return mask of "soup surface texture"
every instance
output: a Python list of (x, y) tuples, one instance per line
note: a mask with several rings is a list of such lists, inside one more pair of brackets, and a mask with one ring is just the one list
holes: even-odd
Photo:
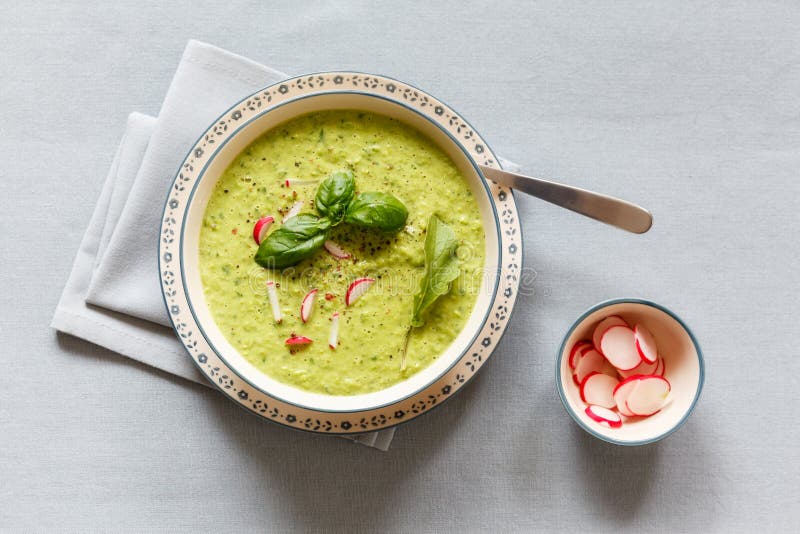
[[(429, 366), (456, 338), (472, 311), (483, 277), (485, 238), (476, 200), (451, 159), (428, 138), (400, 121), (373, 113), (344, 110), (311, 113), (288, 121), (265, 133), (238, 155), (215, 186), (205, 212), (200, 237), (200, 271), (207, 304), (222, 334), (250, 363), (276, 380), (310, 392), (337, 395), (363, 394), (390, 387)], [(388, 192), (403, 202), (409, 213), (405, 228), (392, 235), (344, 224), (332, 228), (329, 238), (353, 257), (339, 260), (322, 248), (311, 258), (281, 271), (261, 268), (252, 260), (258, 247), (251, 234), (257, 218), (271, 214), (275, 218), (274, 231), (292, 206), (303, 201), (302, 213), (315, 213), (314, 199), (319, 182), (332, 173), (344, 169), (354, 172), (356, 193), (370, 191)], [(410, 325), (413, 300), (425, 270), (424, 246), (426, 225), (434, 213), (456, 232), (460, 273), (448, 292), (429, 309), (425, 326), (413, 329), (408, 341), (405, 370), (399, 365)], [(344, 303), (348, 284), (362, 276), (376, 279), (368, 291), (349, 307)], [(267, 284), (274, 280), (284, 319), (276, 325), (267, 295)], [(300, 317), (301, 300), (313, 288), (318, 290), (310, 319), (305, 324)], [(328, 345), (332, 313), (340, 313), (338, 346), (334, 351)], [(300, 348), (284, 343), (293, 335), (309, 337), (313, 342)]]

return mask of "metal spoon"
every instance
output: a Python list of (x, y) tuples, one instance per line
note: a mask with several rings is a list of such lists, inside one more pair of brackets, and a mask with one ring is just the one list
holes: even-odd
[(575, 187), (480, 165), (479, 166), (485, 177), (501, 185), (507, 186), (599, 221), (638, 234), (647, 232), (652, 225), (652, 214), (642, 207), (620, 199)]

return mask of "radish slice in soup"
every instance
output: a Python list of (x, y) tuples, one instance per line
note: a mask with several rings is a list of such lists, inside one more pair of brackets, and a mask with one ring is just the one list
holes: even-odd
[(278, 299), (276, 284), (272, 281), (268, 281), (267, 286), (268, 296), (274, 319), (276, 323), (281, 323), (282, 319), (282, 314)]
[(317, 292), (317, 289), (313, 289), (307, 293), (303, 299), (300, 312), (301, 319), (304, 323), (308, 321), (313, 311), (313, 306)]
[(335, 312), (332, 317), (331, 322), (331, 327), (329, 337), (329, 347), (334, 350), (337, 348), (338, 344), (339, 318), (339, 313)]
[(299, 214), (303, 206), (303, 201), (298, 201), (291, 207), (284, 217), (282, 221), (284, 224), (288, 220), (295, 216)]
[(253, 237), (256, 243), (256, 244), (260, 245), (267, 233), (269, 229), (274, 222), (274, 218), (270, 216), (265, 216), (267, 217), (262, 217), (255, 223), (253, 231)]
[(337, 244), (331, 240), (327, 240), (324, 244), (324, 248), (332, 255), (338, 259), (347, 259), (351, 257), (351, 255), (345, 251)]
[(348, 288), (346, 293), (345, 300), (347, 306), (351, 306), (357, 300), (368, 290), (375, 281), (373, 278), (360, 278), (352, 282)]
[(312, 343), (314, 341), (309, 338), (305, 336), (292, 336), (286, 340), (285, 344), (290, 345), (304, 345)]

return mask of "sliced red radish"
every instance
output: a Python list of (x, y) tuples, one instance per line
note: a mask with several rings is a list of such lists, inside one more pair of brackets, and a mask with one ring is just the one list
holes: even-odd
[(600, 343), (602, 353), (618, 370), (629, 370), (635, 368), (642, 361), (635, 345), (634, 331), (627, 326), (621, 325), (609, 327), (603, 334)]
[(334, 350), (337, 348), (338, 344), (339, 318), (339, 313), (335, 312), (332, 317), (331, 322), (331, 327), (329, 337), (329, 347)]
[(620, 370), (619, 373), (623, 378), (627, 378), (631, 376), (637, 375), (641, 375), (658, 374), (656, 371), (658, 366), (658, 362), (650, 364), (642, 360), (639, 365), (634, 368), (630, 370)]
[(585, 412), (588, 417), (602, 425), (614, 428), (618, 428), (622, 426), (622, 420), (619, 414), (605, 407), (596, 405), (591, 405), (586, 408)]
[(619, 382), (615, 387), (613, 393), (616, 396), (620, 390), (635, 383), (638, 376), (633, 376), (625, 379)]
[(594, 331), (592, 337), (592, 341), (597, 350), (602, 352), (601, 347), (601, 339), (606, 330), (613, 326), (628, 326), (628, 324), (620, 317), (616, 315), (612, 315), (607, 317), (599, 322)]
[(661, 410), (662, 410), (672, 403), (674, 400), (674, 395), (670, 394), (668, 394), (662, 405)]
[(660, 410), (664, 405), (671, 388), (670, 383), (663, 377), (652, 375), (630, 377), (636, 380), (638, 385), (629, 393), (625, 402), (628, 410), (635, 415), (640, 416), (649, 416), (654, 414)]
[(652, 374), (664, 377), (665, 373), (665, 362), (663, 358), (660, 355), (656, 364), (656, 367), (651, 374)]
[(617, 369), (607, 360), (605, 360), (604, 364), (600, 371), (602, 373), (617, 379), (619, 378), (619, 374)]
[(313, 185), (317, 184), (321, 181), (317, 179), (286, 179), (284, 183), (285, 187), (289, 188), (293, 186), (296, 187), (298, 186)]
[(278, 299), (276, 284), (272, 281), (267, 281), (267, 288), (270, 305), (272, 309), (274, 319), (276, 323), (281, 323), (282, 319), (282, 314)]
[(271, 216), (266, 216), (258, 219), (254, 226), (253, 233), (253, 237), (256, 243), (256, 244), (260, 245), (267, 233), (269, 229), (274, 222), (274, 218)]
[(585, 411), (590, 418), (604, 425), (618, 427), (628, 418), (647, 417), (660, 411), (672, 400), (669, 381), (664, 377), (665, 367), (664, 359), (659, 355), (655, 338), (649, 330), (640, 323), (631, 328), (620, 316), (608, 316), (597, 324), (592, 334), (593, 343), (584, 340), (576, 341), (570, 349), (567, 362), (572, 370), (573, 381), (577, 384), (581, 398), (588, 406)]
[(577, 350), (574, 356), (574, 361), (575, 367), (576, 369), (580, 361), (587, 352), (594, 350), (594, 346), (591, 344), (587, 344)]
[(575, 343), (572, 348), (568, 359), (568, 363), (571, 369), (575, 369), (579, 360), (581, 355), (580, 353), (581, 349), (586, 348), (591, 348), (592, 346), (590, 342), (582, 340)]
[(305, 336), (298, 336), (294, 335), (286, 340), (284, 344), (291, 345), (304, 345), (309, 344), (313, 342), (313, 340)]
[(594, 372), (599, 372), (604, 368), (605, 359), (602, 354), (593, 349), (591, 349), (581, 358), (575, 370), (575, 377), (578, 383), (582, 383), (585, 378), (590, 374)]
[(375, 281), (373, 278), (359, 278), (352, 282), (348, 288), (346, 293), (345, 300), (347, 306), (351, 306), (357, 300), (366, 292)]
[(324, 248), (332, 255), (338, 259), (347, 259), (352, 256), (344, 250), (337, 244), (331, 240), (327, 240), (324, 244)]
[(635, 415), (627, 408), (627, 404), (625, 403), (621, 406), (617, 405), (617, 408), (620, 414), (627, 417), (634, 417)]
[(285, 223), (286, 221), (299, 214), (303, 206), (303, 201), (298, 201), (288, 211), (283, 218), (282, 222)]
[(318, 289), (313, 289), (305, 295), (302, 301), (300, 311), (301, 319), (304, 323), (308, 321), (313, 311), (313, 306)]
[(649, 330), (641, 324), (637, 324), (634, 329), (635, 341), (636, 347), (642, 360), (648, 363), (655, 363), (658, 357), (657, 347), (655, 338)]
[(626, 403), (630, 395), (638, 385), (638, 376), (634, 376), (619, 382), (613, 391), (613, 395), (617, 408), (622, 415), (629, 416), (633, 416), (636, 415), (628, 409)]
[(619, 381), (615, 378), (599, 372), (593, 372), (584, 378), (580, 387), (580, 392), (581, 398), (585, 403), (602, 406), (608, 408), (614, 408), (616, 405), (613, 395), (613, 391)]

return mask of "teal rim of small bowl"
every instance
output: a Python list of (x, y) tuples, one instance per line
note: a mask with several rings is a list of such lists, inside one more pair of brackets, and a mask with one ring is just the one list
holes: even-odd
[[(693, 412), (702, 391), (705, 379), (705, 370), (703, 353), (697, 340), (692, 331), (680, 317), (667, 308), (652, 301), (636, 298), (620, 298), (603, 301), (594, 305), (582, 314), (569, 328), (560, 345), (556, 362), (556, 383), (558, 394), (565, 409), (576, 423), (585, 431), (598, 439), (612, 444), (626, 446), (637, 446), (649, 444), (662, 440), (677, 431), (686, 421)], [(625, 303), (646, 305), (659, 310), (665, 313), (677, 321), (680, 326), (686, 331), (690, 338), (698, 356), (699, 372), (698, 383), (694, 398), (688, 409), (679, 422), (658, 436), (644, 440), (634, 441), (627, 441), (617, 440), (601, 434), (597, 432), (580, 419), (570, 405), (566, 397), (560, 371), (564, 353), (567, 341), (578, 326), (589, 316), (596, 311), (613, 305)]]

